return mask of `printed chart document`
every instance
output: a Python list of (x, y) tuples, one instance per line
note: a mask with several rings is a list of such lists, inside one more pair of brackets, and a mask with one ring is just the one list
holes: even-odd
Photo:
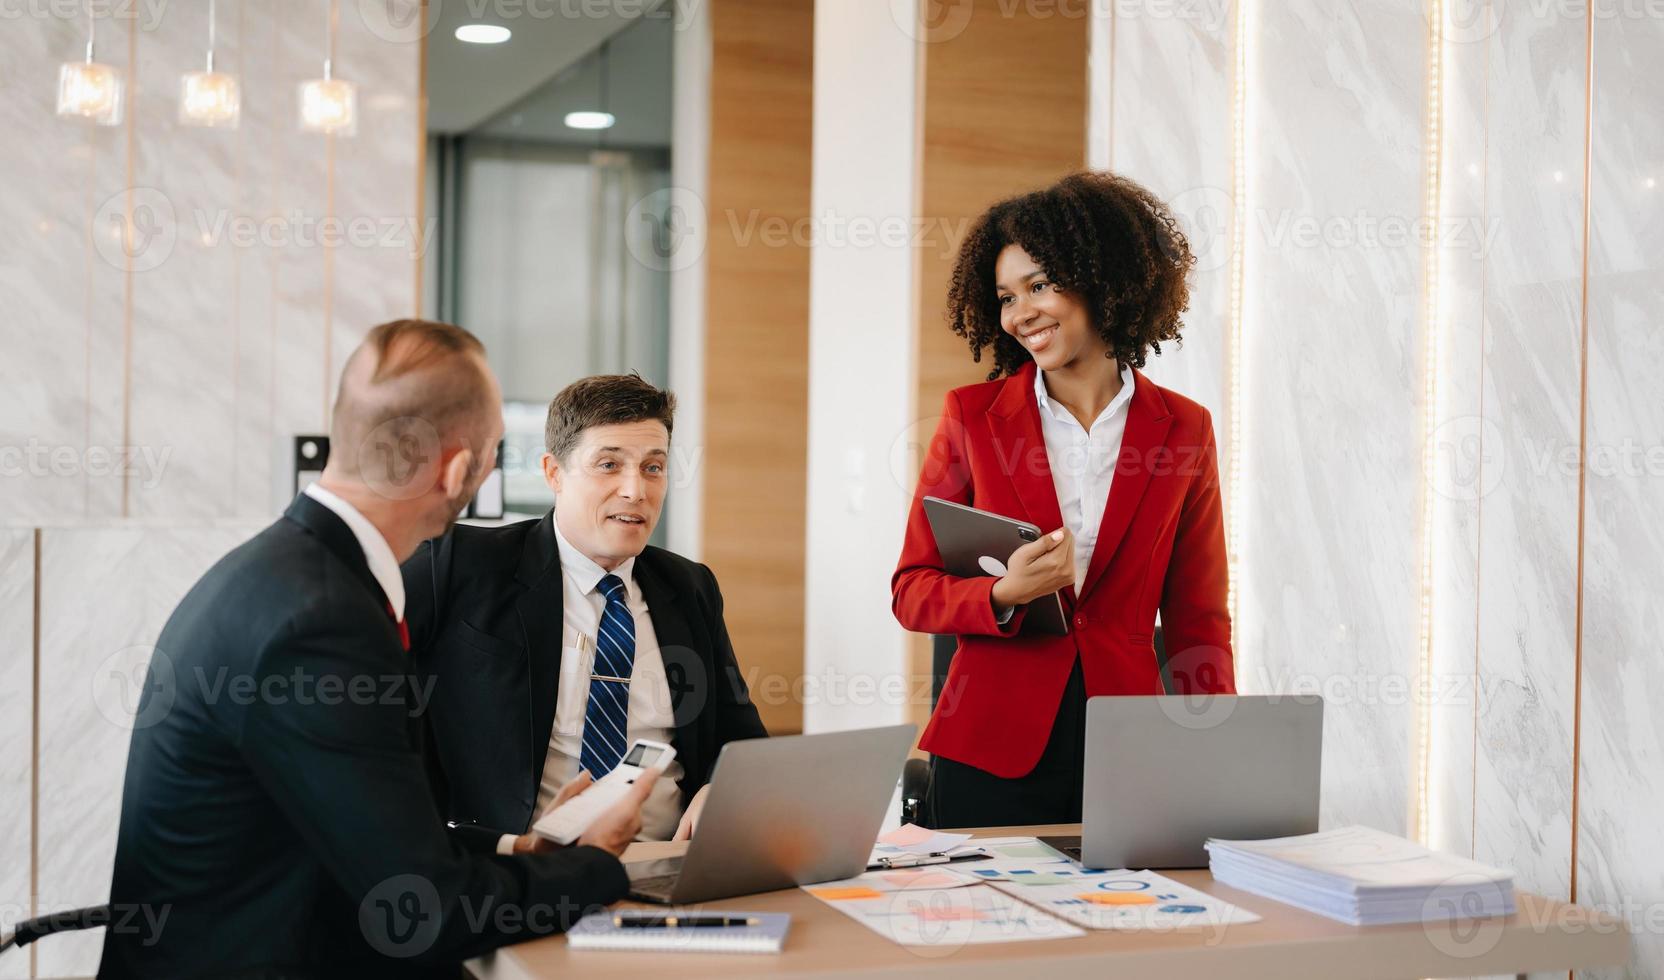
[(1354, 925), (1384, 924), (1509, 915), (1515, 911), (1513, 873), (1457, 856), (1433, 851), (1407, 839), (1365, 827), (1353, 826), (1313, 834), (1258, 841), (1210, 840), (1207, 844), (1213, 877), (1220, 882)]
[[(967, 945), (1046, 940), (1084, 935), (1082, 930), (1027, 904), (1019, 902), (996, 890), (968, 880), (959, 880), (951, 887), (884, 887), (878, 876), (894, 876), (901, 872), (872, 872), (845, 881), (804, 886), (805, 891), (887, 939), (903, 946), (950, 950)], [(952, 877), (952, 872), (934, 871), (937, 875)]]
[(984, 874), (981, 869), (963, 873), (983, 875), (993, 887), (1077, 925), (1093, 929), (1164, 931), (1187, 929), (1215, 929), (1260, 921), (1260, 916), (1150, 871), (1099, 871), (1079, 868), (1030, 873), (1020, 872)]

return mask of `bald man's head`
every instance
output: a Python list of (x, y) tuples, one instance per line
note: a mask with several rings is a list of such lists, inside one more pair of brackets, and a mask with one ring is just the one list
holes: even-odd
[(461, 327), (432, 321), (408, 319), (385, 323), (373, 328), (345, 364), (331, 421), (329, 469), (339, 476), (362, 482), (387, 495), (403, 498), (415, 497), (430, 489), (420, 476), (458, 448), (473, 449), (476, 470), (489, 447), (493, 451), (501, 419), (500, 394), (479, 340)]

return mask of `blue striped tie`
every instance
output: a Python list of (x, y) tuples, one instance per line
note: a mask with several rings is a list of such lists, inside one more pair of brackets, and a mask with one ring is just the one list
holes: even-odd
[(620, 681), (590, 679), (580, 759), (582, 767), (598, 780), (618, 765), (628, 747), (627, 707), (629, 698), (628, 678), (632, 675), (635, 652), (635, 626), (628, 606), (625, 585), (619, 577), (609, 574), (600, 579), (598, 587), (606, 599), (597, 635), (593, 675), (627, 679)]

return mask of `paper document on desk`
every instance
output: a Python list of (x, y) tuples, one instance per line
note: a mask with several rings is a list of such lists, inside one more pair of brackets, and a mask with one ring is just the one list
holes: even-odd
[[(1054, 939), (1084, 935), (1083, 930), (986, 886), (915, 889), (884, 891), (865, 881), (875, 875), (894, 875), (898, 872), (874, 872), (847, 881), (804, 886), (805, 891), (880, 935), (900, 945), (948, 951), (967, 945)], [(949, 874), (935, 869), (926, 869), (938, 874)]]
[(972, 834), (957, 834), (932, 831), (909, 823), (879, 836), (874, 854), (880, 856), (904, 853), (920, 855), (947, 852), (963, 844), (971, 838)]
[(1026, 874), (1009, 874), (990, 880), (991, 886), (1068, 921), (1092, 929), (1159, 931), (1219, 927), (1257, 922), (1260, 916), (1150, 871), (1098, 871), (1076, 868)]

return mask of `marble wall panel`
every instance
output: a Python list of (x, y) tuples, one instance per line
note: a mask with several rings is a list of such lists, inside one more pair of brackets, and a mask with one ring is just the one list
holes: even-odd
[(1379, 234), (1386, 221), (1410, 223), (1420, 214), (1425, 23), (1416, 9), (1374, 0), (1340, 7), (1303, 1), (1260, 6), (1248, 91), (1251, 132), (1245, 340), (1245, 500), (1238, 503), (1246, 523), (1237, 636), (1248, 670), (1244, 685), (1261, 690), (1316, 690), (1327, 695), (1322, 816), (1325, 826), (1359, 823), (1406, 832), (1412, 781), (1410, 688), (1418, 639), (1421, 337), (1419, 249)]
[[(5, 295), (7, 314), (0, 326), (4, 385), (0, 385), (0, 511), (8, 523), (62, 517), (118, 515), (121, 489), (112, 458), (124, 440), (119, 425), (122, 273), (120, 267), (124, 174), (118, 153), (126, 138), (126, 124), (108, 127), (55, 117), (55, 99), (59, 64), (84, 58), (88, 21), (47, 16), (44, 8), (0, 31), (0, 79), (7, 98), (0, 100), (0, 124), (9, 135), (7, 151), (0, 155), (0, 183), (29, 192), (6, 194), (1, 202), (0, 295)], [(132, 21), (98, 19), (96, 59), (122, 73), (129, 67)]]
[(1593, 26), (1594, 72), (1590, 205), (1588, 430), (1580, 774), (1578, 809), (1577, 898), (1620, 913), (1634, 934), (1628, 970), (1590, 971), (1586, 976), (1638, 978), (1664, 976), (1664, 863), (1656, 837), (1664, 818), (1664, 628), (1659, 597), (1664, 594), (1664, 400), (1659, 394), (1664, 358), (1664, 121), (1656, 94), (1664, 88), (1664, 21), (1637, 16), (1635, 7), (1625, 14), (1597, 17)]
[[(7, 638), (0, 645), (0, 744), (7, 748), (0, 760), (0, 827), (7, 828), (0, 838), (0, 929), (10, 929), (18, 921), (35, 915), (31, 905), (31, 811), (33, 764), (33, 743), (35, 532), (29, 529), (0, 529), (0, 637)], [(29, 977), (28, 955), (13, 954), (0, 958), (0, 979)]]
[(1102, 164), (1147, 186), (1169, 204), (1184, 227), (1196, 259), (1183, 345), (1167, 345), (1146, 369), (1153, 380), (1203, 404), (1214, 414), (1216, 432), (1225, 448), (1225, 353), (1228, 345), (1230, 298), (1232, 27), (1235, 3), (1223, 2), (1193, 5), (1117, 4), (1114, 8), (1111, 58), (1101, 60), (1092, 84), (1109, 86), (1109, 158)]
[(1483, 530), (1480, 545), (1473, 835), (1475, 858), (1514, 869), (1520, 886), (1560, 899), (1569, 895), (1576, 638), (1578, 483), (1576, 467), (1561, 464), (1579, 439), (1583, 195), (1581, 189), (1586, 31), (1581, 19), (1536, 16), (1511, 7), (1488, 38), (1488, 101), (1484, 179), (1493, 241), (1485, 260), (1484, 311), (1488, 341), (1481, 378), (1485, 434), (1499, 445), (1480, 503)]
[[(41, 532), (40, 609), (39, 896), (45, 907), (76, 907), (108, 900), (126, 758), (136, 704), (153, 644), (178, 600), (214, 561), (260, 529), (253, 525), (180, 527), (48, 528)], [(102, 930), (53, 937), (37, 946), (38, 977), (91, 976), (98, 964)]]
[[(230, 224), (235, 197), (238, 130), (183, 125), (179, 120), (181, 73), (203, 70), (208, 32), (208, 4), (167, 5), (156, 28), (138, 35), (131, 107), (134, 129), (130, 161), (136, 225), (153, 209), (164, 228), (133, 259), (131, 411), (130, 436), (141, 452), (167, 460), (158, 473), (134, 474), (128, 481), (129, 516), (145, 518), (215, 517), (230, 513), (234, 467), (227, 465), (234, 440), (235, 337), (234, 229)], [(216, 69), (240, 74), (241, 66), (230, 51), (220, 51)], [(268, 98), (255, 79), (243, 78), (252, 98)], [(220, 12), (229, 19), (235, 15), (229, 5)]]

